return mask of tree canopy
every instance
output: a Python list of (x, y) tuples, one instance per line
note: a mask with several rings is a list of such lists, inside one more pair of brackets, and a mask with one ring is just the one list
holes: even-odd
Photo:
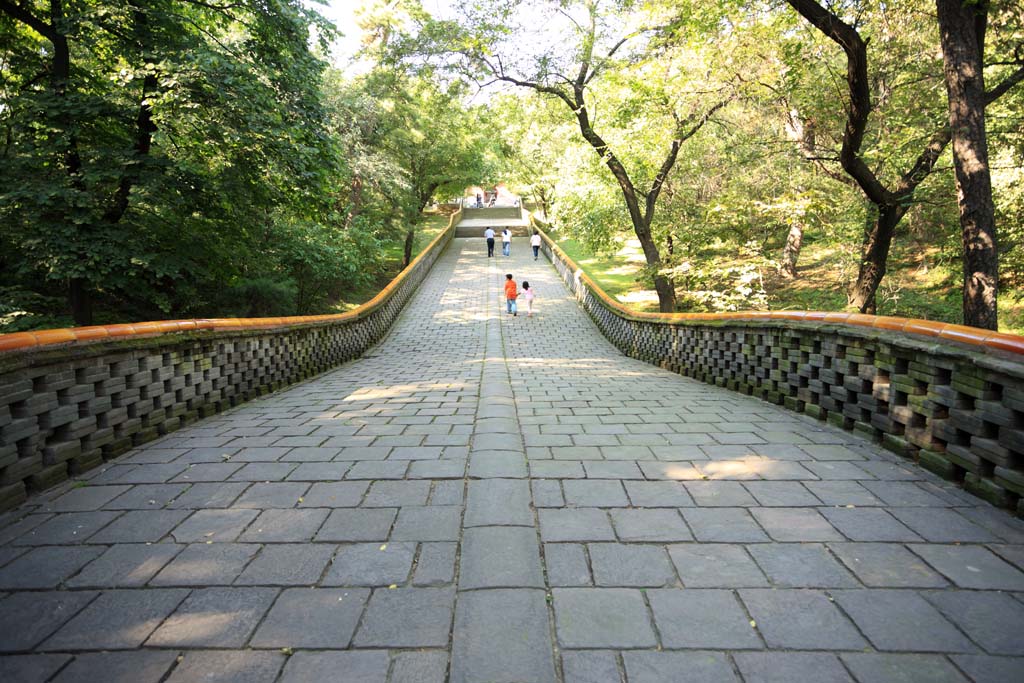
[[(301, 0), (0, 0), (0, 330), (161, 317), (309, 313), (335, 310), (354, 289), (370, 288), (411, 258), (424, 210), (470, 186), (504, 181), (530, 201), (566, 244), (628, 279), (629, 301), (665, 311), (787, 307), (841, 308), (939, 318), (994, 328), (998, 291), (1012, 322), (1024, 287), (1024, 8), (1019, 0), (989, 0), (965, 4), (950, 0), (760, 0), (450, 0), (432, 15), (419, 0), (367, 0), (358, 4), (357, 25), (335, 27)], [(328, 56), (337, 31), (363, 37), (357, 65), (332, 64)]]

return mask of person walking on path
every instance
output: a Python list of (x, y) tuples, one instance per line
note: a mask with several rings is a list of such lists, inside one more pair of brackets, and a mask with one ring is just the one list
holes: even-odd
[(495, 232), (491, 227), (487, 227), (484, 234), (487, 244), (487, 256), (492, 258), (494, 254), (495, 238)]
[(536, 229), (531, 237), (531, 244), (533, 251), (535, 261), (539, 260), (538, 259), (541, 243), (541, 238), (538, 231)]
[(510, 255), (511, 241), (511, 233), (510, 229), (506, 227), (502, 233), (502, 243), (503, 255), (507, 257), (511, 256)]
[(518, 296), (516, 284), (511, 273), (506, 274), (506, 280), (504, 288), (507, 309), (507, 313), (517, 316), (517, 304), (516, 300)]
[(527, 304), (527, 317), (532, 317), (533, 313), (533, 302), (535, 298), (535, 292), (530, 286), (528, 281), (523, 281), (522, 286), (523, 294)]

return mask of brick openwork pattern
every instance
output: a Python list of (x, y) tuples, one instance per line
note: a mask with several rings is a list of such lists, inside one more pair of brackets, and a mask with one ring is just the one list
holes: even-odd
[[(995, 348), (995, 344), (964, 344), (897, 331), (840, 323), (745, 319), (706, 315), (707, 320), (659, 321), (657, 315), (625, 315), (545, 234), (543, 249), (565, 283), (605, 336), (627, 355), (702, 381), (752, 395), (859, 433), (949, 479), (962, 481), (965, 488), (997, 505), (1014, 508), (1024, 517), (1024, 356)], [(993, 335), (1007, 345), (1006, 335)]]
[[(100, 341), (88, 343), (75, 340), (77, 330), (57, 330), (34, 334), (2, 335), (14, 350), (0, 350), (0, 510), (12, 508), (25, 499), (28, 490), (43, 490), (132, 448), (194, 421), (279, 388), (311, 377), (359, 356), (385, 335), (405, 304), (452, 239), (459, 215), (455, 214), (444, 232), (374, 300), (348, 314), (259, 321), (250, 320), (186, 321), (77, 329), (104, 333)], [(41, 343), (61, 333), (69, 340), (63, 344)], [(194, 330), (168, 334), (157, 328)]]

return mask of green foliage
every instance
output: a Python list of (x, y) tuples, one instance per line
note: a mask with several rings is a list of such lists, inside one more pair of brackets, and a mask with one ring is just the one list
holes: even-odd
[(190, 0), (59, 0), (22, 3), (31, 16), (0, 6), (0, 226), (0, 331), (67, 323), (74, 290), (94, 303), (94, 319), (87, 305), (75, 310), (79, 323), (194, 316), (307, 314), (332, 311), (345, 292), (374, 284), (392, 266), (382, 259), (382, 244), (401, 240), (435, 194), (456, 191), (469, 179), (478, 182), (494, 158), (485, 134), (463, 134), (483, 130), (477, 110), (464, 105), (459, 85), (441, 86), (427, 74), (413, 77), (381, 67), (362, 77), (346, 76), (321, 59), (335, 30), (300, 0), (244, 0), (227, 4)]

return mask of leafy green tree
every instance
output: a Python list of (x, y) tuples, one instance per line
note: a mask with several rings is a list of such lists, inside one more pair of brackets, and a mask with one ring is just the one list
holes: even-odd
[(210, 2), (195, 0), (52, 0), (48, 2), (0, 0), (0, 42), (5, 46), (0, 118), (5, 143), (0, 152), (0, 220), (10, 228), (23, 270), (66, 288), (69, 308), (77, 324), (91, 323), (94, 300), (146, 310), (146, 303), (168, 313), (186, 312), (212, 303), (217, 281), (239, 276), (247, 252), (259, 250), (259, 238), (279, 210), (289, 206), (296, 215), (315, 215), (336, 156), (324, 131), (318, 84), (324, 64), (308, 49), (311, 25), (326, 40), (332, 29), (297, 0)]

